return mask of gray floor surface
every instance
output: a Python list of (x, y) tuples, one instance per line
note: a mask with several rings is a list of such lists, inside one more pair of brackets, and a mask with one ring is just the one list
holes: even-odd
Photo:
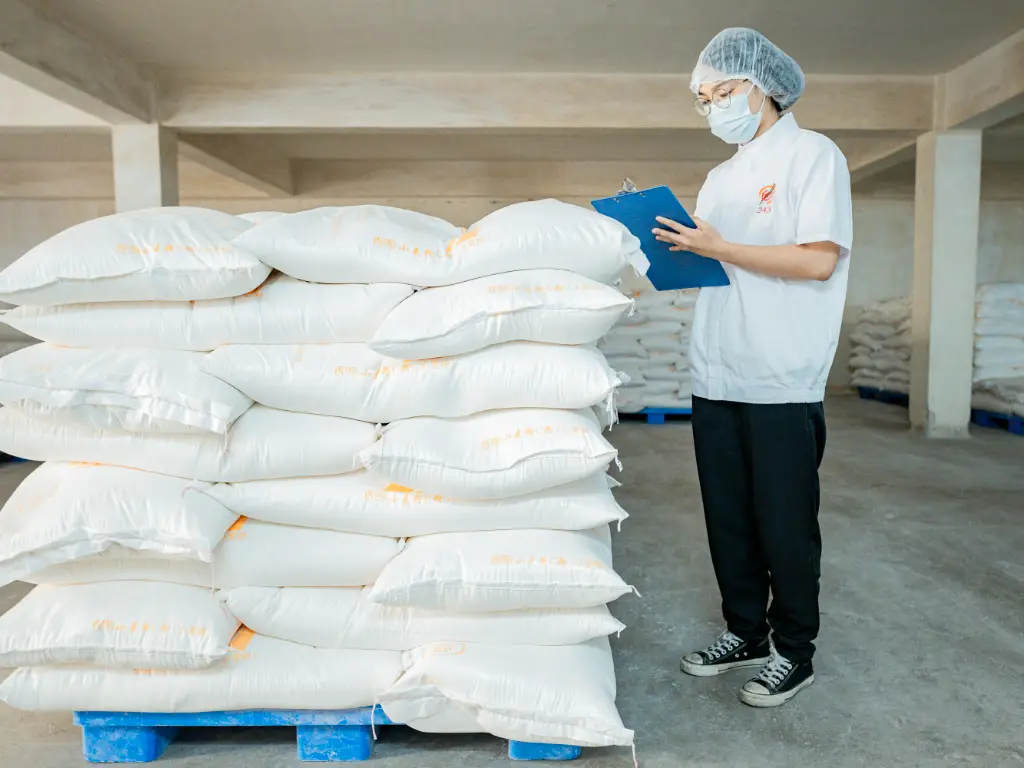
[[(623, 598), (612, 607), (629, 628), (616, 644), (620, 709), (626, 724), (635, 729), (640, 765), (646, 768), (795, 766), (1024, 766), (1024, 438), (978, 428), (969, 441), (931, 442), (908, 432), (905, 409), (837, 397), (828, 404), (830, 436), (823, 474), (823, 629), (816, 661), (817, 684), (781, 710), (759, 711), (744, 707), (736, 697), (744, 672), (712, 679), (692, 679), (678, 672), (678, 656), (712, 638), (719, 628), (719, 599), (707, 550), (689, 426), (681, 422), (658, 428), (629, 422), (611, 433), (625, 464), (620, 502), (632, 515), (616, 538), (616, 567), (644, 596)], [(270, 768), (299, 765), (289, 729), (195, 729), (174, 741), (160, 764), (170, 767)], [(0, 765), (4, 768), (61, 768), (81, 765), (79, 733), (68, 714), (17, 712), (0, 705)], [(385, 728), (372, 763), (376, 768), (508, 767), (503, 743), (488, 737), (441, 737)], [(586, 750), (578, 768), (625, 768), (633, 763), (628, 750)], [(0, 498), (5, 498), (28, 469), (23, 465), (0, 469)], [(19, 583), (0, 589), (0, 613), (15, 603), (28, 588)]]

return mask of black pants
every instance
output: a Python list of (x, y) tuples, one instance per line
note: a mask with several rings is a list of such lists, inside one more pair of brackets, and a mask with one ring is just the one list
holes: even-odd
[(778, 652), (795, 663), (811, 659), (819, 626), (818, 602), (821, 552), (821, 537), (817, 518), (820, 498), (818, 470), (824, 451), (826, 434), (823, 404), (751, 404), (693, 398), (692, 424), (698, 470), (712, 560), (723, 600), (723, 613), (729, 630), (744, 640), (762, 639), (771, 631)]

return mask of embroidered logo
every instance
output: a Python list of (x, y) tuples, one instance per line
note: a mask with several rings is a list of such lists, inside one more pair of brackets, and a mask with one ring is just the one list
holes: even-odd
[(776, 184), (771, 184), (761, 188), (759, 192), (759, 200), (757, 212), (759, 214), (772, 212), (772, 205), (776, 188)]

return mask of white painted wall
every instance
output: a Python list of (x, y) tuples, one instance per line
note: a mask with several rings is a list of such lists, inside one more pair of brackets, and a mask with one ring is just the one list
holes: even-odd
[[(858, 307), (870, 302), (909, 295), (911, 291), (913, 263), (913, 201), (908, 199), (882, 199), (862, 197), (854, 200), (855, 243), (850, 272), (847, 315), (849, 323)], [(0, 200), (0, 266), (6, 266), (32, 246), (67, 227), (84, 220), (113, 212), (113, 200), (44, 200)], [(981, 235), (978, 270), (979, 282), (1024, 281), (1024, 201), (984, 201), (981, 208)], [(414, 208), (467, 225), (496, 207), (515, 201), (511, 199), (469, 198), (393, 198), (385, 201), (390, 204)], [(254, 210), (296, 210), (333, 203), (327, 199), (290, 198), (285, 200), (255, 199), (190, 200), (182, 202), (217, 208), (236, 213)], [(848, 379), (846, 364), (849, 356), (844, 337), (830, 383), (836, 386), (846, 385)], [(16, 337), (11, 330), (0, 327), (0, 339)], [(571, 200), (585, 205), (585, 197)]]

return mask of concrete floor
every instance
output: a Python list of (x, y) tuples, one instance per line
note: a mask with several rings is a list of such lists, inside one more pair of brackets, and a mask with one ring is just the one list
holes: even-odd
[[(711, 639), (719, 627), (718, 598), (706, 545), (689, 429), (685, 423), (656, 428), (630, 422), (611, 433), (626, 466), (619, 500), (634, 515), (616, 540), (617, 568), (644, 596), (621, 599), (613, 609), (630, 628), (616, 645), (621, 716), (636, 732), (640, 764), (646, 768), (906, 766), (1024, 766), (1024, 438), (978, 429), (969, 442), (929, 442), (908, 433), (905, 409), (839, 397), (829, 403), (829, 444), (823, 472), (823, 631), (816, 660), (817, 684), (781, 710), (760, 712), (743, 706), (736, 697), (745, 673), (704, 680), (685, 677), (677, 669), (680, 654)], [(161, 764), (171, 767), (264, 768), (298, 766), (290, 729), (193, 731), (172, 744)], [(27, 714), (0, 707), (0, 766), (7, 768), (54, 768), (81, 765), (78, 731), (67, 714)], [(379, 768), (508, 767), (501, 741), (487, 737), (434, 737), (398, 728), (384, 730), (373, 764)], [(632, 763), (628, 750), (589, 750), (575, 765), (584, 768), (622, 768)], [(7, 497), (25, 466), (0, 471), (0, 496)], [(0, 589), (0, 612), (26, 592), (22, 584)]]

